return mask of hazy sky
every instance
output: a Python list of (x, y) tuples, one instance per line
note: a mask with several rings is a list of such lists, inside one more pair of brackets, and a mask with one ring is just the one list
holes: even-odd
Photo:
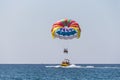
[[(120, 0), (0, 0), (0, 63), (54, 63), (60, 63), (64, 58), (68, 58), (70, 59), (72, 63), (120, 63)], [(81, 33), (81, 38), (79, 39), (65, 40), (56, 39), (52, 39), (50, 31), (53, 23), (63, 18), (68, 18), (72, 19), (76, 21), (80, 24), (82, 32)], [(63, 49), (65, 48), (67, 47), (69, 51), (69, 55), (63, 54)]]

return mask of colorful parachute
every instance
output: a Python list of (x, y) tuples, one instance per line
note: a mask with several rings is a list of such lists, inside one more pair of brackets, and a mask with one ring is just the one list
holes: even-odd
[(81, 30), (79, 25), (76, 21), (69, 19), (63, 19), (61, 20), (60, 20), (53, 24), (51, 31), (52, 37), (54, 38), (67, 39), (80, 38), (80, 36)]

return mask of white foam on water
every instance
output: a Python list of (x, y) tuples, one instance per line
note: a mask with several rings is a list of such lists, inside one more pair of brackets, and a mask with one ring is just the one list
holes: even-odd
[(93, 66), (86, 66), (86, 68), (96, 68)]
[(102, 68), (107, 69), (111, 68), (116, 69), (120, 69), (120, 67), (112, 67), (108, 66), (110, 67), (104, 66), (106, 67), (95, 67), (98, 68)]
[(59, 65), (53, 66), (45, 66), (45, 67), (58, 68), (98, 68), (103, 69), (107, 69), (111, 68), (120, 69), (120, 67), (112, 67), (108, 66), (107, 68), (107, 66), (103, 67), (99, 67), (91, 66), (80, 66), (73, 64), (69, 65), (71, 66), (63, 66)]
[(72, 64), (68, 66), (59, 66), (61, 65), (53, 66), (46, 66), (44, 67), (48, 67), (59, 68), (94, 68), (94, 66), (78, 66), (74, 64)]

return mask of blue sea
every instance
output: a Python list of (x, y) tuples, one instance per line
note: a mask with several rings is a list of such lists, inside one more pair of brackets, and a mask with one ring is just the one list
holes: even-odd
[[(75, 65), (79, 67), (71, 67), (67, 68), (55, 67), (59, 64), (0, 64), (0, 80), (120, 80), (120, 64), (79, 64)], [(50, 67), (45, 67), (48, 66)]]

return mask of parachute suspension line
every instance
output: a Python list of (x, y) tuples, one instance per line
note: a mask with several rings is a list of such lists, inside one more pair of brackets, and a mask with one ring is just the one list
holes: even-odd
[(66, 40), (62, 40), (63, 42), (64, 43), (62, 49), (63, 47), (63, 58), (64, 62), (69, 62), (70, 60), (70, 54), (69, 56), (70, 52), (70, 43), (72, 43), (72, 40), (68, 39)]

